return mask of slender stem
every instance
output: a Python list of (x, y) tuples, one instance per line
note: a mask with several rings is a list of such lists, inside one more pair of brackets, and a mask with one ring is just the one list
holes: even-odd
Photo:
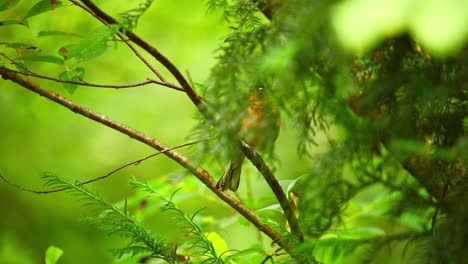
[(263, 176), (275, 195), (281, 206), (284, 212), (285, 216), (287, 220), (290, 225), (292, 233), (302, 242), (305, 240), (299, 226), (298, 222), (293, 209), (287, 197), (275, 176), (273, 174), (269, 167), (265, 165), (265, 163), (260, 155), (247, 144), (242, 141), (242, 151), (246, 156)]
[(42, 79), (53, 81), (61, 83), (73, 84), (77, 85), (84, 86), (99, 88), (106, 88), (121, 89), (137, 87), (146, 85), (151, 84), (156, 84), (180, 91), (184, 91), (183, 89), (175, 85), (161, 82), (156, 80), (150, 79), (138, 83), (130, 84), (119, 85), (103, 84), (97, 84), (91, 83), (84, 81), (80, 82), (74, 81), (62, 80), (55, 78), (47, 76), (34, 73), (26, 73), (18, 71), (12, 70), (12, 71), (25, 76), (29, 76), (37, 78)]

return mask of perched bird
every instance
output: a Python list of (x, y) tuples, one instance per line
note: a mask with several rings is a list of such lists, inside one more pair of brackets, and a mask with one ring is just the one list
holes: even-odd
[[(267, 149), (272, 146), (279, 134), (280, 123), (279, 114), (277, 110), (268, 99), (263, 88), (257, 88), (255, 92), (249, 97), (250, 104), (245, 115), (241, 120), (239, 126), (239, 137), (256, 150), (261, 151)], [(223, 190), (229, 189), (233, 191), (237, 190), (239, 185), (242, 168), (242, 164), (245, 158), (242, 152), (239, 151), (229, 164), (228, 168), (215, 186)]]

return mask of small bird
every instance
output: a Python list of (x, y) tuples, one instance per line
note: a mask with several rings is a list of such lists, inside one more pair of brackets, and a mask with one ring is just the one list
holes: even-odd
[[(263, 88), (257, 88), (255, 92), (249, 97), (250, 105), (245, 115), (241, 120), (239, 127), (239, 137), (256, 150), (259, 151), (267, 149), (272, 146), (279, 134), (280, 122), (280, 117), (277, 110), (268, 99)], [(240, 181), (240, 177), (242, 169), (242, 164), (245, 158), (242, 152), (239, 151), (231, 161), (228, 168), (215, 186), (223, 190), (229, 189), (233, 191), (237, 191)]]

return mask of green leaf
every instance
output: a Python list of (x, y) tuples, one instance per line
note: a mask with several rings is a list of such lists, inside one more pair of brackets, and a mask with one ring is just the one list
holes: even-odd
[(286, 192), (287, 193), (289, 193), (296, 184), (298, 180), (299, 180), (303, 177), (301, 176), (300, 176), (296, 178), (292, 180), (291, 180), (287, 187)]
[(15, 6), (19, 1), (20, 0), (0, 0), (0, 12), (3, 11), (7, 10)]
[(66, 59), (75, 58), (86, 61), (102, 55), (110, 46), (109, 42), (111, 41), (114, 35), (118, 30), (118, 26), (104, 26), (92, 31), (85, 35), (81, 41), (77, 44), (72, 44), (64, 46), (59, 50), (59, 54), (66, 58)]
[(214, 232), (210, 232), (204, 234), (207, 239), (212, 242), (214, 248), (217, 254), (220, 255), (225, 252), (229, 250), (229, 249), (226, 242), (218, 233)]
[(405, 225), (413, 230), (420, 232), (424, 232), (428, 226), (428, 222), (426, 218), (424, 216), (413, 213), (407, 212), (406, 212), (401, 215), (399, 220), (401, 224)]
[(37, 2), (27, 13), (23, 18), (24, 20), (36, 15), (38, 15), (46, 12), (51, 11), (59, 7), (64, 6), (63, 2), (58, 1), (44, 0)]
[(31, 56), (21, 57), (22, 60), (27, 61), (36, 61), (52, 63), (60, 65), (64, 65), (64, 60), (61, 58), (56, 56), (42, 55), (40, 56)]
[(45, 262), (47, 264), (56, 264), (59, 259), (62, 255), (63, 254), (63, 250), (57, 247), (53, 246), (49, 246), (46, 251)]

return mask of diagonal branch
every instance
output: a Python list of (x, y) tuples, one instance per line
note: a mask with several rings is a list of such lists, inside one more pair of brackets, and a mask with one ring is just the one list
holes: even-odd
[(300, 229), (298, 221), (296, 217), (293, 209), (287, 197), (275, 176), (273, 174), (269, 167), (265, 165), (265, 163), (261, 156), (247, 144), (242, 140), (241, 149), (244, 154), (252, 163), (263, 176), (275, 195), (280, 204), (281, 208), (283, 209), (285, 216), (291, 228), (291, 232), (302, 242), (304, 241), (304, 237)]
[(29, 90), (47, 98), (69, 109), (74, 112), (120, 132), (159, 151), (185, 168), (198, 178), (202, 182), (215, 194), (243, 216), (257, 228), (264, 233), (284, 249), (292, 256), (296, 258), (300, 258), (293, 251), (293, 245), (284, 240), (281, 234), (278, 233), (269, 225), (262, 223), (261, 218), (252, 211), (233, 196), (216, 188), (216, 182), (210, 174), (204, 169), (195, 164), (186, 157), (173, 150), (167, 150), (170, 149), (157, 140), (143, 133), (128, 127), (92, 110), (75, 103), (60, 95), (45, 89), (39, 85), (7, 68), (0, 66), (0, 74), (4, 79), (12, 81)]

